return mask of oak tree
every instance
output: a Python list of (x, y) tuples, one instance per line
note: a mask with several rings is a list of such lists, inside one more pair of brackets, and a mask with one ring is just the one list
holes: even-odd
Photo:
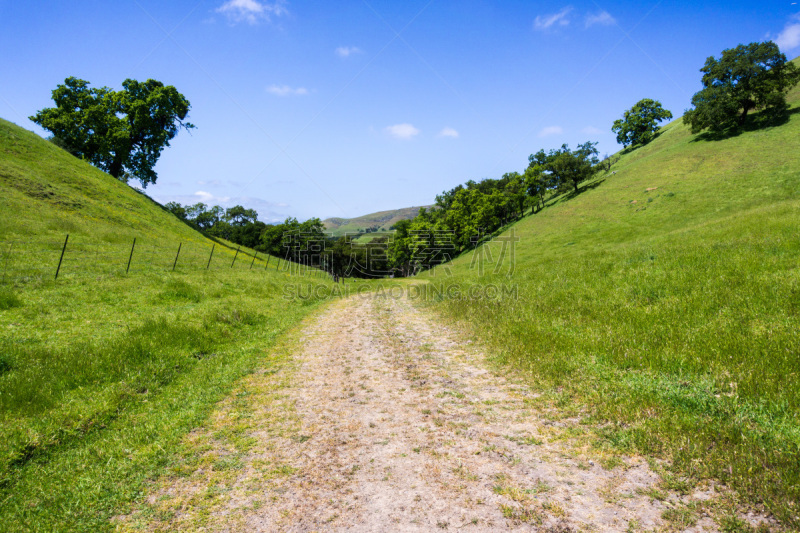
[(642, 99), (634, 105), (631, 109), (624, 112), (623, 118), (615, 121), (611, 131), (617, 134), (617, 142), (625, 147), (631, 145), (635, 146), (647, 144), (653, 139), (658, 129), (658, 122), (673, 118), (672, 113), (662, 107), (661, 102), (650, 99)]
[(181, 129), (190, 130), (196, 126), (185, 121), (190, 108), (190, 102), (173, 87), (151, 79), (144, 82), (128, 79), (123, 82), (121, 91), (115, 91), (107, 87), (91, 88), (88, 82), (71, 76), (51, 92), (56, 107), (43, 109), (29, 119), (52, 133), (61, 145), (68, 147), (69, 151), (125, 182), (132, 178), (140, 181), (143, 187), (156, 182), (157, 174), (153, 169), (163, 150)]
[(710, 56), (701, 70), (703, 89), (693, 96), (692, 101), (694, 108), (686, 111), (682, 122), (691, 126), (692, 134), (706, 129), (718, 134), (744, 125), (750, 110), (763, 109), (767, 118), (775, 118), (786, 112), (787, 106), (785, 97), (787, 92), (800, 81), (800, 71), (793, 63), (789, 62), (773, 41), (759, 43), (752, 43), (723, 51), (720, 60)]

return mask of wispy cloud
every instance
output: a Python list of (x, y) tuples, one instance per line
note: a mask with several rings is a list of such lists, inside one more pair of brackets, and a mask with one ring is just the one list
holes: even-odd
[(594, 25), (600, 25), (607, 26), (616, 24), (616, 19), (606, 11), (602, 11), (595, 14), (587, 14), (585, 21), (585, 27), (588, 28)]
[(538, 30), (547, 30), (554, 26), (567, 26), (570, 22), (568, 15), (572, 12), (573, 8), (571, 6), (567, 6), (557, 13), (548, 15), (543, 15), (537, 16), (534, 22), (534, 28)]
[(231, 198), (227, 196), (217, 196), (211, 193), (205, 191), (199, 190), (194, 193), (194, 196), (198, 198), (198, 201), (208, 204), (227, 204)]
[(391, 136), (401, 140), (409, 140), (411, 139), (420, 133), (420, 130), (416, 128), (413, 125), (406, 123), (386, 127), (385, 130)]
[(593, 126), (587, 126), (581, 130), (582, 133), (588, 135), (598, 135), (608, 133), (605, 131), (600, 129)]
[(362, 53), (361, 49), (357, 47), (348, 47), (340, 47), (336, 48), (335, 53), (342, 58), (346, 58), (352, 55)]
[(538, 137), (546, 137), (563, 134), (563, 128), (559, 126), (550, 126), (544, 128), (539, 132)]
[(268, 21), (274, 16), (281, 16), (289, 13), (283, 0), (277, 0), (273, 3), (269, 3), (256, 0), (228, 0), (215, 10), (215, 11), (226, 16), (231, 23), (236, 23), (245, 22), (249, 24), (255, 24), (262, 20)]
[(800, 47), (800, 14), (796, 14), (791, 18), (796, 22), (789, 22), (774, 41), (782, 51), (786, 52), (794, 49)]
[(447, 127), (445, 127), (439, 132), (438, 137), (453, 138), (458, 138), (459, 136), (459, 132), (453, 128)]
[(289, 86), (285, 85), (281, 86), (276, 85), (272, 85), (267, 87), (266, 91), (271, 94), (281, 97), (290, 96), (301, 96), (309, 94), (309, 91), (303, 87), (293, 88)]

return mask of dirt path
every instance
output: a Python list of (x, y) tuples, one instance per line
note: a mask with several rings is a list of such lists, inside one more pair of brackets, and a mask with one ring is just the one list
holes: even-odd
[[(213, 426), (195, 435), (202, 457), (214, 457), (166, 484), (150, 499), (155, 510), (145, 517), (150, 529), (199, 529), (215, 531), (472, 531), (632, 531), (662, 529), (717, 531), (714, 521), (702, 514), (681, 522), (679, 513), (715, 496), (713, 488), (682, 495), (670, 490), (643, 458), (603, 456), (576, 437), (579, 421), (559, 420), (532, 406), (535, 395), (523, 385), (513, 383), (489, 371), (484, 354), (404, 300), (369, 297), (335, 301), (300, 333), (294, 365), (287, 365), (277, 383), (273, 374), (257, 374), (246, 387), (250, 411), (233, 401), (221, 407)], [(230, 436), (221, 435), (236, 417), (248, 420), (236, 434), (249, 442), (246, 452), (237, 453)], [(267, 392), (256, 390), (271, 379)], [(220, 464), (234, 464), (227, 472)]]

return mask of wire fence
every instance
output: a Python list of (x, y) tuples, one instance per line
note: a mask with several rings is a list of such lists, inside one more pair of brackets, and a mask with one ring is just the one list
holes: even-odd
[(63, 240), (0, 241), (0, 284), (16, 284), (48, 279), (55, 280), (95, 276), (126, 275), (172, 271), (180, 272), (195, 271), (276, 271), (295, 276), (327, 276), (326, 272), (316, 266), (296, 262), (247, 249), (235, 248), (216, 243), (198, 242), (167, 242), (135, 238), (127, 243), (119, 242), (114, 243), (91, 241), (84, 237), (65, 235)]

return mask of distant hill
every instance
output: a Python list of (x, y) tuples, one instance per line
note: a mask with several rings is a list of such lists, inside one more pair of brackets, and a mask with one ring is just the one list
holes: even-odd
[(330, 218), (323, 221), (327, 231), (337, 236), (350, 232), (365, 231), (370, 228), (374, 228), (377, 231), (388, 231), (396, 223), (401, 220), (406, 220), (413, 219), (418, 213), (421, 207), (429, 208), (433, 206), (422, 206), (418, 207), (410, 207), (393, 210), (378, 212), (350, 219), (344, 218)]

